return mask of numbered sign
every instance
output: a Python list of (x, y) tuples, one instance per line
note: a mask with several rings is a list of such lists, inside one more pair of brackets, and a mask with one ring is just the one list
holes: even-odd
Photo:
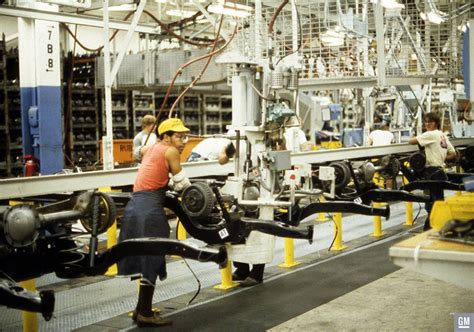
[(37, 86), (57, 86), (60, 81), (60, 60), (59, 37), (59, 24), (56, 22), (52, 22), (36, 20), (35, 25), (36, 46), (35, 48), (36, 52), (37, 74)]

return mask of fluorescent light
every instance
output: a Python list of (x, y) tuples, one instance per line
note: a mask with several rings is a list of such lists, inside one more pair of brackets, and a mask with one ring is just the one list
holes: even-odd
[(432, 11), (428, 12), (429, 13), (420, 12), (420, 16), (424, 21), (428, 21), (434, 24), (440, 24), (444, 22), (445, 20), (438, 14)]
[(235, 3), (231, 0), (227, 1), (224, 5), (224, 0), (219, 0), (217, 4), (214, 4), (208, 7), (208, 11), (212, 13), (238, 17), (247, 17), (251, 15), (253, 8), (242, 4)]
[(173, 9), (171, 10), (167, 10), (166, 13), (167, 15), (172, 16), (183, 18), (188, 18), (196, 14), (196, 12), (195, 11), (185, 10)]
[(230, 8), (243, 10), (251, 12), (253, 9), (252, 7), (242, 4), (238, 3), (238, 0), (226, 0), (228, 1), (221, 0), (217, 0), (218, 4), (222, 4), (223, 6), (225, 3), (225, 6)]
[[(137, 9), (137, 5), (135, 4), (123, 4), (119, 5), (115, 5), (108, 7), (108, 11), (134, 11)], [(103, 8), (100, 8), (100, 10), (103, 10)]]
[(405, 5), (402, 4), (395, 0), (371, 0), (372, 4), (373, 2), (374, 4), (379, 2), (382, 6), (383, 7), (387, 9), (400, 9), (405, 8)]
[(436, 24), (440, 24), (444, 22), (445, 20), (438, 14), (432, 11), (430, 11), (427, 15), (427, 20), (432, 23)]
[(330, 47), (333, 46), (340, 46), (344, 44), (344, 37), (345, 39), (344, 33), (338, 31), (337, 27), (334, 29), (329, 29), (323, 33), (320, 37), (320, 39), (324, 46)]

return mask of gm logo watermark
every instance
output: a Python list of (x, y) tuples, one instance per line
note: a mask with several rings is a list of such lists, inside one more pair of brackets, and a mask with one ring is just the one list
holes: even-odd
[(474, 332), (474, 313), (454, 313), (454, 331), (457, 332), (465, 332), (470, 331)]

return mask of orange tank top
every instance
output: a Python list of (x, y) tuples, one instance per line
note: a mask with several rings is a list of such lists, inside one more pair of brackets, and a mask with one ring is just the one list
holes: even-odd
[(161, 142), (157, 142), (147, 150), (142, 159), (134, 185), (133, 192), (154, 190), (166, 187), (169, 181), (169, 166), (165, 158), (165, 152), (171, 145)]

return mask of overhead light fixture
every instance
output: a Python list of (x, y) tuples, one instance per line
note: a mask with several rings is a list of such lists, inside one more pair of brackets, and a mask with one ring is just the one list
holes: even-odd
[(212, 13), (218, 14), (222, 14), (230, 16), (241, 17), (241, 18), (250, 16), (252, 14), (253, 8), (249, 6), (235, 2), (232, 0), (228, 0), (225, 4), (223, 0), (219, 0), (217, 4), (213, 4), (208, 7), (208, 11)]
[(383, 7), (387, 9), (401, 9), (405, 8), (405, 5), (398, 2), (399, 1), (393, 0), (371, 0), (371, 3), (380, 3), (382, 7)]
[[(135, 11), (137, 8), (137, 4), (121, 4), (119, 5), (115, 5), (108, 7), (108, 11)], [(103, 8), (100, 8), (100, 10), (103, 10)]]
[(173, 9), (171, 10), (167, 10), (166, 13), (167, 15), (182, 18), (187, 18), (191, 17), (197, 13), (195, 11), (185, 10)]
[(343, 46), (345, 37), (344, 33), (340, 32), (337, 28), (337, 27), (333, 29), (329, 29), (323, 33), (320, 37), (320, 39), (323, 45), (328, 47), (337, 46)]
[(425, 21), (426, 21), (430, 22), (434, 24), (438, 24), (438, 25), (444, 22), (446, 20), (443, 18), (438, 14), (432, 11), (428, 12), (429, 13), (420, 12), (420, 17)]

